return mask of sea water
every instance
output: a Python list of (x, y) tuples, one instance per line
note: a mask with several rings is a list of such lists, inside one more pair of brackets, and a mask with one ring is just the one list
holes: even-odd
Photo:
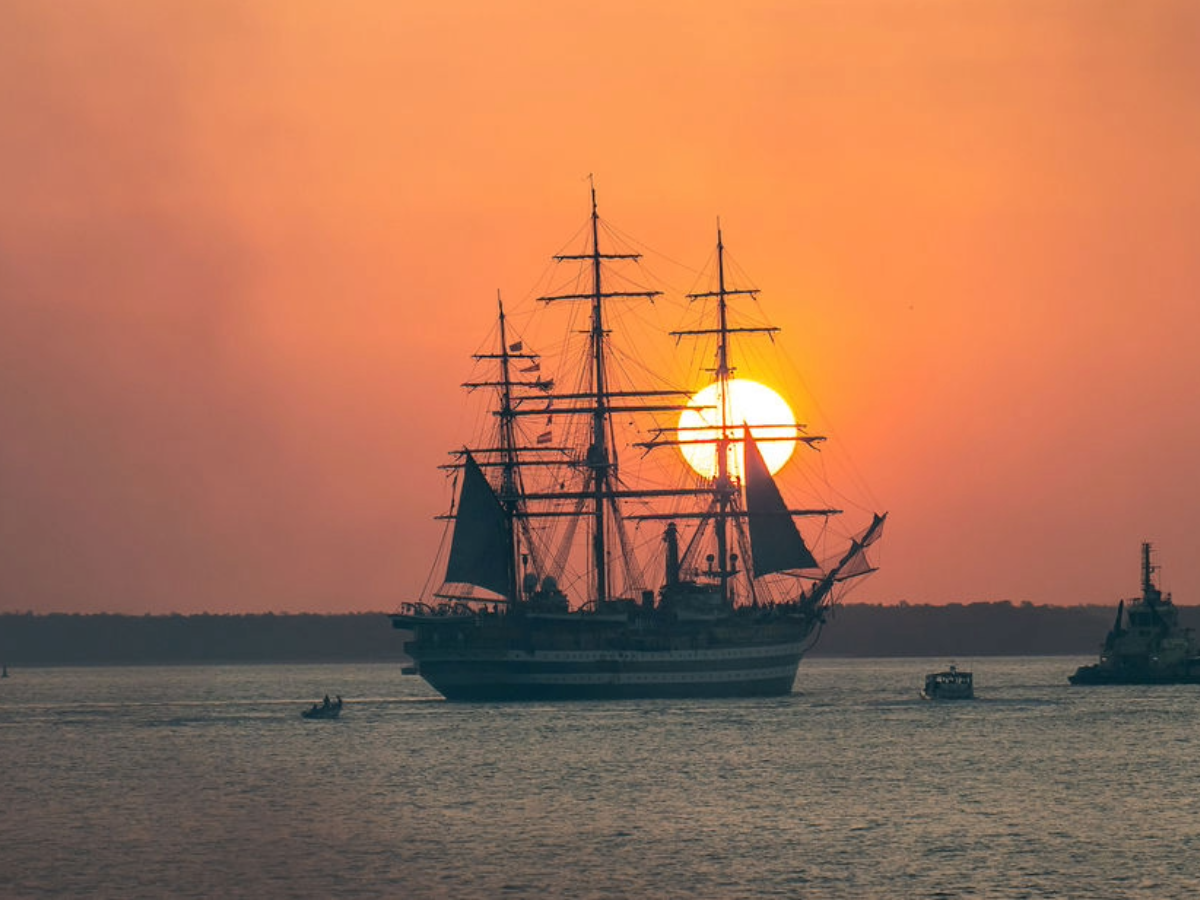
[[(417, 679), (384, 665), (17, 669), (0, 685), (0, 897), (177, 898), (615, 898), (624, 897), (789, 898), (1194, 897), (1200, 893), (1200, 686), (1071, 688), (1065, 679), (1082, 658), (957, 659), (975, 674), (977, 701), (930, 703), (917, 697), (925, 675), (947, 660), (805, 660), (792, 696), (762, 700), (606, 702), (516, 705), (447, 704)], [(327, 692), (347, 700), (339, 721), (303, 721), (301, 710)]]

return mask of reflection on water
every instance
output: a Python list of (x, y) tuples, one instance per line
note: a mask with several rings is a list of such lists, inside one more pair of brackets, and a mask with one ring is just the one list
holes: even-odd
[[(1200, 804), (1195, 764), (1200, 688), (1071, 688), (1065, 679), (1081, 659), (958, 660), (975, 672), (977, 702), (932, 704), (916, 697), (925, 674), (946, 660), (807, 660), (792, 697), (753, 701), (669, 701), (511, 706), (446, 704), (419, 681), (384, 665), (18, 670), (0, 684), (0, 741), (6, 808), (0, 819), (0, 894), (6, 897), (807, 897), (1185, 897), (1200, 879)], [(298, 714), (326, 692), (347, 698), (339, 721), (304, 721)]]

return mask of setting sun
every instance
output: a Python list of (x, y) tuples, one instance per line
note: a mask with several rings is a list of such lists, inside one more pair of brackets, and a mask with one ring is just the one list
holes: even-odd
[[(777, 472), (790, 458), (795, 448), (796, 422), (793, 412), (784, 399), (772, 389), (756, 382), (744, 379), (733, 379), (728, 382), (726, 421), (732, 432), (731, 437), (737, 437), (743, 425), (749, 425), (752, 435), (761, 443), (760, 448), (765, 462), (771, 473)], [(719, 436), (721, 413), (720, 384), (714, 383), (696, 393), (689, 401), (690, 408), (681, 413), (678, 425), (681, 452), (688, 463), (697, 473), (710, 478), (717, 474), (716, 440)], [(739, 479), (743, 470), (743, 446), (739, 441), (729, 447), (729, 466), (731, 475)]]

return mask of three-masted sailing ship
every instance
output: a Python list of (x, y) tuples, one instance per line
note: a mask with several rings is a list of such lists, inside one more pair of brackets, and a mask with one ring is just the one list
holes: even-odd
[[(792, 509), (776, 483), (759, 447), (764, 440), (788, 440), (810, 449), (822, 440), (791, 421), (763, 431), (737, 419), (731, 399), (734, 338), (778, 329), (731, 325), (730, 304), (756, 291), (726, 287), (724, 245), (718, 228), (716, 289), (687, 296), (715, 308), (715, 322), (671, 335), (709, 340), (716, 345), (711, 373), (716, 399), (705, 427), (654, 424), (678, 419), (694, 391), (674, 388), (630, 389), (613, 385), (608, 304), (655, 297), (656, 291), (614, 290), (606, 268), (639, 255), (604, 251), (594, 188), (586, 252), (556, 256), (558, 262), (573, 261), (587, 272), (582, 289), (538, 298), (543, 304), (580, 304), (587, 312), (581, 371), (550, 380), (541, 370), (541, 359), (513, 334), (499, 301), (498, 347), (475, 358), (491, 366), (492, 377), (465, 386), (494, 394), (494, 428), (481, 444), (456, 451), (457, 503), (444, 579), (438, 591), (402, 606), (392, 619), (395, 628), (412, 632), (404, 647), (414, 664), (405, 671), (418, 674), (449, 701), (470, 701), (771, 696), (791, 693), (799, 663), (818, 635), (841, 586), (874, 570), (866, 554), (881, 533), (886, 515), (879, 514), (822, 564), (795, 524), (801, 518), (830, 519), (840, 509)], [(714, 472), (668, 486), (629, 484), (618, 464), (618, 450), (637, 446), (644, 455), (667, 448), (680, 467), (687, 446), (706, 445), (715, 456)], [(531, 438), (526, 423), (540, 416), (566, 417), (578, 442), (557, 441), (549, 430)], [(661, 529), (661, 545), (650, 561), (632, 545), (628, 529)], [(649, 417), (643, 440), (619, 445), (618, 429), (635, 417)], [(583, 574), (568, 585), (563, 572), (573, 561)]]

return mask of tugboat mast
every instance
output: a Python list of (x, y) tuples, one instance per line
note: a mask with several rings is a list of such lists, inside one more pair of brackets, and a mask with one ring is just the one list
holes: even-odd
[(1143, 541), (1142, 548), (1142, 587), (1143, 597), (1147, 604), (1152, 606), (1161, 600), (1161, 593), (1153, 581), (1153, 573), (1158, 567), (1153, 565), (1151, 559), (1151, 544)]

